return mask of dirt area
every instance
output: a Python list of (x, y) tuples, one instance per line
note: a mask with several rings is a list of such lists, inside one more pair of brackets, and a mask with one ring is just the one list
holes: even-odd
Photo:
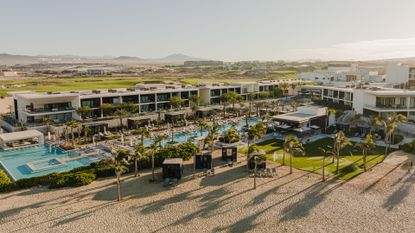
[(11, 107), (8, 107), (13, 105), (13, 98), (11, 97), (3, 97), (5, 98), (0, 98), (0, 114), (8, 113), (10, 112), (10, 108)]

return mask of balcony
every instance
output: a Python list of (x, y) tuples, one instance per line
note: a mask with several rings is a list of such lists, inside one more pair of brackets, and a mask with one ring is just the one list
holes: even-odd
[(366, 108), (372, 109), (377, 111), (386, 110), (392, 111), (397, 110), (409, 110), (409, 108), (405, 105), (378, 105), (374, 106), (370, 105), (364, 105), (365, 109)]
[(40, 114), (49, 113), (66, 112), (73, 111), (76, 109), (72, 107), (58, 107), (56, 108), (41, 108), (29, 109), (25, 109), (25, 112), (31, 114)]

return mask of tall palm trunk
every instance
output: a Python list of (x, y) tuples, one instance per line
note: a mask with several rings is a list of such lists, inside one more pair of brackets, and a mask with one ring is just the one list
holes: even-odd
[(134, 159), (135, 167), (135, 177), (138, 177), (138, 159), (136, 158)]
[(248, 147), (247, 152), (247, 162), (246, 166), (248, 173), (249, 171), (249, 164), (250, 156), (249, 149), (250, 145), (250, 141), (248, 138), (248, 144), (247, 142)]
[(363, 165), (364, 171), (365, 173), (367, 169), (366, 166), (366, 159), (367, 151), (365, 148), (363, 151)]
[(324, 183), (325, 179), (325, 158), (323, 155), (322, 164), (322, 180)]
[(256, 189), (256, 183), (257, 169), (257, 164), (255, 161), (254, 174), (254, 189)]
[(285, 163), (286, 149), (286, 148), (285, 144), (284, 146), (283, 151), (283, 159), (282, 164), (284, 167)]
[(337, 150), (337, 154), (336, 155), (337, 158), (336, 161), (337, 159), (336, 164), (336, 174), (338, 174), (339, 168), (339, 158), (340, 154), (339, 156), (339, 150)]
[(290, 150), (290, 174), (292, 174), (292, 158), (293, 154), (292, 150)]
[(155, 181), (155, 170), (154, 172), (155, 168), (155, 157), (154, 159), (155, 155), (154, 150), (152, 153), (152, 181)]
[(116, 171), (116, 176), (117, 192), (117, 201), (120, 201), (122, 199), (121, 192), (121, 179), (120, 181), (121, 172)]

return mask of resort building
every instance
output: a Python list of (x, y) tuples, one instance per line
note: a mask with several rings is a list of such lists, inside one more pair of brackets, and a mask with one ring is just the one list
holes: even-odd
[(302, 86), (300, 92), (301, 93), (309, 96), (319, 103), (326, 106), (338, 109), (353, 110), (357, 113), (366, 116), (384, 116), (393, 112), (400, 113), (408, 117), (409, 120), (415, 120), (415, 90), (409, 90), (393, 88), (382, 86), (366, 85), (368, 86), (348, 87), (316, 86)]
[[(24, 124), (25, 127), (37, 127), (46, 125), (45, 119), (51, 119), (51, 124), (55, 123), (66, 122), (72, 119), (81, 120), (81, 115), (77, 113), (77, 109), (87, 106), (90, 110), (86, 116), (95, 120), (95, 121), (113, 119), (116, 108), (110, 107), (118, 104), (127, 103), (137, 106), (136, 114), (141, 114), (170, 111), (173, 107), (170, 101), (171, 98), (176, 96), (183, 100), (183, 108), (190, 107), (190, 96), (195, 95), (200, 96), (203, 105), (214, 105), (221, 104), (221, 96), (226, 93), (233, 92), (241, 95), (247, 101), (249, 94), (254, 94), (252, 98), (257, 99), (262, 92), (273, 92), (275, 89), (280, 88), (282, 83), (290, 84), (295, 83), (294, 85), (289, 85), (283, 90), (288, 96), (297, 93), (295, 86), (299, 83), (299, 80), (280, 80), (278, 81), (242, 82), (238, 83), (211, 83), (201, 84), (197, 86), (185, 85), (149, 84), (138, 84), (132, 88), (123, 88), (100, 90), (70, 91), (66, 92), (47, 92), (43, 93), (30, 91), (26, 91), (12, 92), (13, 98), (14, 112), (12, 117), (4, 118), (0, 122), (2, 127), (9, 131), (17, 131), (12, 128)], [(104, 109), (103, 106), (110, 106)]]
[(28, 91), (12, 93), (14, 101), (14, 117), (17, 122), (24, 122), (27, 126), (45, 125), (44, 121), (45, 117), (51, 118), (55, 123), (67, 121), (73, 119), (81, 119), (81, 116), (75, 110), (81, 107), (88, 107), (92, 109), (88, 116), (95, 119), (108, 118), (114, 114), (114, 109), (103, 109), (100, 107), (104, 104), (112, 105), (123, 103), (130, 103), (136, 105), (139, 113), (154, 112), (171, 109), (170, 98), (174, 96), (180, 97), (184, 102), (184, 107), (189, 106), (189, 96), (198, 94), (199, 89), (191, 86), (169, 85), (162, 85), (158, 84), (148, 85), (139, 85), (131, 89), (119, 89), (97, 90), (84, 91), (56, 92), (41, 93)]
[(415, 89), (415, 67), (411, 67), (407, 65), (399, 64), (388, 64), (386, 67), (386, 83), (389, 83), (394, 85), (397, 86), (405, 87), (411, 89)]

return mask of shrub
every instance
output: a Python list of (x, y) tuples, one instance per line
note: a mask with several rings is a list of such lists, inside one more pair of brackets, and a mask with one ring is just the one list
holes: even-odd
[(102, 167), (103, 168), (96, 168), (94, 172), (94, 173), (96, 176), (97, 177), (107, 177), (114, 176), (115, 174), (115, 173), (114, 169), (110, 167), (106, 168)]
[(13, 184), (7, 174), (2, 170), (0, 170), (0, 192), (4, 192), (9, 191), (13, 188)]
[(411, 153), (412, 152), (414, 148), (412, 143), (406, 143), (402, 145), (401, 144), (400, 149), (408, 153)]
[(404, 138), (404, 136), (400, 134), (397, 134), (393, 136), (394, 140), (393, 144), (396, 144), (401, 142)]
[(96, 175), (91, 173), (79, 172), (76, 173), (60, 174), (59, 174), (54, 177), (51, 181), (49, 185), (49, 188), (72, 187), (76, 187), (90, 184), (91, 183), (96, 179)]
[(53, 173), (51, 174), (42, 176), (23, 179), (18, 180), (15, 182), (18, 189), (23, 189), (30, 188), (36, 186), (44, 185), (48, 185), (50, 181), (50, 179), (54, 177), (58, 173)]

